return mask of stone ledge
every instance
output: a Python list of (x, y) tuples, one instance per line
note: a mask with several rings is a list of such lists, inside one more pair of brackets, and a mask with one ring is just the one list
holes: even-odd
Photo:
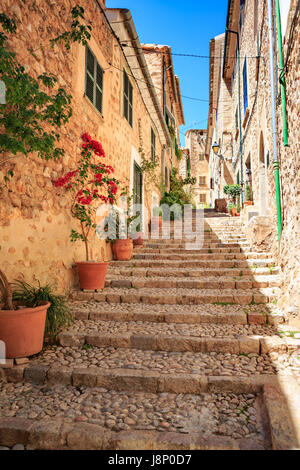
[[(300, 424), (298, 420), (293, 421), (292, 416), (292, 410), (289, 405), (286, 395), (279, 384), (265, 384), (263, 388), (263, 399), (267, 412), (269, 420), (272, 440), (272, 445), (275, 450), (300, 450)], [(297, 391), (293, 392), (299, 395), (299, 389), (297, 386)], [(285, 387), (289, 387), (288, 381), (285, 382)]]
[[(96, 367), (71, 369), (59, 367), (53, 367), (43, 368), (43, 374), (41, 374), (41, 370), (39, 365), (33, 365), (27, 368), (31, 370), (27, 373), (25, 368), (23, 377), (19, 376), (19, 382), (26, 381), (32, 382), (33, 377), (36, 385), (52, 384), (62, 385), (83, 386), (91, 388), (98, 387), (119, 391), (139, 391), (153, 393), (189, 393), (198, 394), (204, 392), (259, 393), (264, 385), (269, 384), (273, 385), (278, 383), (278, 377), (275, 375), (255, 375), (251, 377), (229, 376), (207, 376), (199, 374), (170, 374), (162, 375), (158, 372), (133, 369), (101, 369)], [(10, 376), (5, 378), (10, 383)]]
[[(96, 425), (87, 423), (65, 423), (61, 420), (43, 420), (36, 422), (27, 419), (9, 418), (0, 420), (0, 445), (11, 447), (17, 443), (28, 444), (36, 450), (132, 450), (240, 450), (245, 449), (245, 443), (243, 439), (235, 440), (229, 437), (213, 435), (205, 437), (200, 433), (185, 434), (174, 432), (144, 431), (137, 430), (114, 432)], [(261, 450), (261, 445), (254, 441), (247, 440), (246, 448)]]
[(65, 332), (59, 335), (60, 346), (81, 347), (86, 343), (98, 347), (110, 347), (158, 351), (179, 352), (184, 352), (189, 351), (206, 353), (215, 352), (237, 354), (246, 354), (250, 353), (263, 354), (280, 351), (283, 352), (287, 351), (288, 345), (286, 341), (276, 336), (263, 337), (259, 336), (241, 336), (234, 338), (229, 337), (217, 338), (186, 336), (177, 335), (159, 336), (151, 334), (147, 335), (126, 333), (113, 335), (97, 333), (85, 335), (80, 333)]

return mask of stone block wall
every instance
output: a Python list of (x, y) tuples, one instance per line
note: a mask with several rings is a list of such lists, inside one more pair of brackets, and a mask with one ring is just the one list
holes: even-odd
[[(59, 162), (41, 160), (34, 153), (26, 157), (18, 155), (0, 168), (0, 178), (11, 168), (14, 172), (14, 177), (7, 187), (2, 187), (0, 198), (0, 261), (1, 267), (10, 279), (23, 279), (31, 283), (39, 280), (43, 284), (50, 282), (58, 292), (69, 290), (77, 281), (74, 262), (84, 260), (84, 248), (80, 242), (72, 244), (69, 239), (71, 228), (76, 228), (76, 224), (70, 215), (70, 195), (66, 195), (64, 191), (53, 187), (51, 182), (76, 167), (76, 161), (80, 155), (81, 134), (86, 131), (94, 138), (100, 140), (106, 153), (106, 163), (115, 167), (115, 177), (125, 183), (129, 181), (132, 149), (139, 149), (138, 121), (140, 120), (146, 154), (150, 155), (150, 138), (151, 120), (135, 82), (132, 78), (133, 90), (133, 128), (122, 115), (122, 92), (123, 68), (127, 66), (119, 46), (103, 16), (95, 0), (83, 0), (79, 3), (84, 7), (86, 20), (92, 23), (93, 29), (89, 45), (104, 71), (103, 104), (103, 116), (96, 110), (84, 94), (85, 74), (85, 46), (74, 44), (68, 52), (61, 46), (49, 47), (49, 40), (62, 32), (70, 29), (73, 3), (69, 0), (52, 1), (34, 0), (29, 2), (2, 0), (3, 9), (8, 15), (16, 18), (18, 34), (13, 36), (9, 44), (26, 70), (35, 77), (45, 71), (58, 75), (59, 85), (64, 87), (72, 96), (73, 115), (68, 123), (60, 129), (61, 138), (60, 146), (65, 148), (66, 156)], [(94, 237), (91, 243), (91, 258), (98, 260), (111, 258), (110, 246)], [(161, 144), (157, 138), (157, 154), (161, 156)], [(34, 58), (28, 51), (29, 47), (35, 50)], [(162, 172), (160, 166), (156, 173)], [(38, 47), (43, 44), (43, 51)]]

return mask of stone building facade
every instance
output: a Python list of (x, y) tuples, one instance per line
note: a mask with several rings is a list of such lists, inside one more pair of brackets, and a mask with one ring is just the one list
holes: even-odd
[[(288, 147), (283, 144), (282, 98), (280, 84), (280, 74), (278, 58), (278, 33), (275, 14), (275, 5), (272, 1), (275, 94), (276, 104), (276, 145), (280, 169), (281, 197), (283, 230), (279, 248), (278, 243), (277, 216), (273, 160), (274, 154), (271, 103), (271, 91), (269, 45), (269, 28), (268, 1), (232, 0), (228, 4), (227, 20), (225, 37), (221, 35), (222, 64), (217, 66), (221, 69), (221, 75), (213, 76), (211, 71), (216, 67), (211, 58), (210, 65), (211, 69), (210, 91), (219, 90), (217, 104), (214, 99), (211, 105), (208, 124), (207, 154), (211, 155), (210, 165), (214, 166), (216, 157), (212, 157), (211, 146), (216, 137), (220, 139), (223, 132), (227, 132), (229, 137), (228, 146), (232, 155), (232, 163), (229, 168), (230, 179), (243, 186), (243, 201), (252, 196), (254, 205), (245, 207), (241, 214), (246, 225), (252, 216), (259, 216), (248, 225), (249, 239), (254, 250), (258, 242), (254, 235), (256, 226), (263, 225), (265, 234), (264, 245), (272, 250), (282, 268), (283, 294), (278, 304), (296, 315), (299, 308), (300, 277), (299, 258), (300, 254), (299, 219), (300, 200), (299, 195), (300, 162), (298, 129), (300, 105), (299, 92), (299, 2), (290, 0), (280, 2), (284, 56), (287, 106)], [(217, 123), (222, 121), (224, 116), (229, 119), (219, 127)], [(221, 100), (222, 89), (225, 89), (225, 101)], [(223, 154), (223, 145), (221, 141), (219, 154)], [(215, 174), (213, 184), (217, 185)], [(221, 185), (226, 182), (223, 178)]]
[(149, 44), (143, 44), (143, 51), (154, 85), (160, 101), (160, 106), (165, 118), (166, 123), (170, 131), (172, 141), (172, 145), (169, 150), (164, 154), (162, 162), (162, 168), (164, 168), (164, 173), (163, 178), (165, 191), (169, 191), (171, 173), (173, 168), (179, 169), (179, 164), (181, 156), (180, 149), (180, 142), (179, 127), (185, 123), (180, 87), (179, 77), (175, 75), (172, 57), (171, 48), (165, 45)]
[[(69, 237), (71, 229), (77, 226), (70, 214), (70, 196), (59, 189), (53, 187), (52, 181), (76, 168), (76, 162), (80, 155), (80, 136), (86, 131), (95, 139), (100, 140), (106, 153), (106, 163), (115, 168), (115, 177), (133, 189), (135, 180), (134, 174), (141, 166), (141, 146), (146, 159), (156, 158), (158, 165), (150, 180), (146, 173), (141, 175), (142, 187), (141, 196), (150, 213), (153, 199), (159, 202), (162, 190), (161, 175), (165, 175), (165, 160), (173, 144), (152, 79), (143, 56), (129, 10), (110, 10), (105, 8), (105, 2), (96, 0), (83, 0), (79, 2), (85, 11), (85, 20), (93, 25), (92, 35), (87, 47), (74, 43), (69, 51), (58, 45), (52, 50), (48, 40), (70, 29), (72, 1), (33, 0), (29, 2), (3, 0), (2, 5), (6, 14), (16, 19), (18, 33), (11, 38), (9, 46), (17, 55), (19, 61), (32, 76), (36, 77), (46, 71), (57, 75), (59, 85), (64, 87), (72, 96), (73, 114), (69, 122), (59, 130), (61, 136), (60, 145), (66, 151), (65, 157), (59, 162), (41, 160), (34, 153), (26, 158), (17, 154), (6, 163), (0, 164), (0, 178), (12, 169), (15, 175), (7, 185), (1, 187), (0, 224), (0, 251), (1, 267), (10, 279), (23, 279), (30, 283), (39, 280), (43, 285), (50, 280), (56, 291), (67, 291), (77, 282), (74, 262), (84, 260), (84, 248), (80, 242), (71, 243)], [(102, 107), (98, 110), (87, 93), (86, 84), (87, 77), (86, 59), (88, 53), (99, 66), (103, 73)], [(110, 246), (95, 236), (91, 243), (92, 258), (96, 260), (111, 259)], [(132, 116), (124, 113), (124, 88), (125, 74), (132, 90), (131, 100)], [(116, 15), (127, 27), (117, 32), (114, 21)], [(128, 51), (121, 45), (120, 38), (128, 41)], [(28, 47), (36, 50), (33, 57), (28, 51)]]
[(189, 159), (190, 175), (189, 176), (196, 178), (196, 184), (191, 187), (192, 192), (195, 205), (198, 208), (208, 208), (210, 205), (210, 184), (209, 165), (205, 153), (205, 148), (207, 137), (207, 130), (203, 130), (191, 129), (186, 132), (185, 137), (185, 146), (188, 150)]

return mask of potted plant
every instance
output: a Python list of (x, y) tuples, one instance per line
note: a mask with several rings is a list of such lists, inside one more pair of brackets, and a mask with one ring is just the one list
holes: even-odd
[(113, 218), (115, 226), (115, 238), (111, 240), (112, 244), (112, 249), (115, 259), (119, 261), (127, 261), (131, 259), (133, 254), (133, 248), (134, 238), (138, 239), (142, 234), (134, 231), (131, 225), (133, 221), (139, 217), (140, 214), (132, 215), (132, 203), (134, 199), (135, 193), (133, 189), (130, 195), (128, 185), (121, 191), (121, 196), (126, 202), (126, 209), (120, 210), (119, 209), (118, 214), (114, 207), (111, 212), (111, 215)]
[(89, 246), (90, 238), (97, 228), (96, 221), (96, 212), (100, 204), (106, 204), (113, 205), (116, 200), (116, 195), (119, 182), (111, 176), (114, 171), (112, 167), (101, 162), (100, 159), (105, 157), (105, 153), (100, 142), (92, 139), (87, 132), (81, 136), (83, 142), (82, 144), (81, 157), (78, 163), (77, 169), (68, 173), (63, 177), (52, 183), (57, 187), (64, 187), (68, 191), (72, 191), (74, 195), (71, 207), (71, 216), (79, 222), (80, 231), (72, 229), (70, 236), (72, 242), (79, 240), (84, 243), (86, 259), (77, 263), (80, 287), (81, 289), (94, 290), (103, 289), (104, 287), (108, 262), (103, 260), (91, 260)]
[(0, 291), (3, 303), (0, 306), (0, 340), (4, 342), (5, 346), (5, 358), (14, 358), (30, 356), (39, 353), (42, 349), (43, 345), (46, 317), (47, 311), (51, 304), (47, 300), (35, 299), (31, 301), (19, 295), (16, 301), (13, 300), (13, 293), (12, 288), (7, 279), (4, 273), (0, 270)]
[(253, 198), (253, 192), (251, 187), (250, 184), (247, 184), (246, 187), (246, 192), (245, 197), (246, 195), (246, 201), (244, 202), (244, 206), (249, 206), (254, 205)]
[(235, 216), (237, 213), (237, 209), (236, 205), (232, 204), (229, 204), (229, 214), (230, 212), (231, 216)]
[(143, 233), (140, 229), (140, 223), (137, 227), (137, 229), (136, 233), (132, 235), (133, 243), (134, 246), (142, 246), (143, 244), (143, 238), (144, 234)]
[(162, 215), (163, 217), (162, 209), (161, 211), (158, 207), (154, 207), (153, 209), (153, 213), (149, 226), (151, 222), (151, 228), (161, 228), (162, 226)]

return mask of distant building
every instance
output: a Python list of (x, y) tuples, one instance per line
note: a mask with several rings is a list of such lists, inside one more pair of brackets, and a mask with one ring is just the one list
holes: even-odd
[(207, 138), (207, 130), (203, 130), (191, 129), (186, 132), (185, 137), (185, 145), (188, 150), (187, 167), (187, 176), (196, 178), (196, 184), (191, 186), (191, 190), (194, 197), (194, 202), (197, 208), (210, 206), (210, 186), (209, 165), (205, 153), (205, 146)]

